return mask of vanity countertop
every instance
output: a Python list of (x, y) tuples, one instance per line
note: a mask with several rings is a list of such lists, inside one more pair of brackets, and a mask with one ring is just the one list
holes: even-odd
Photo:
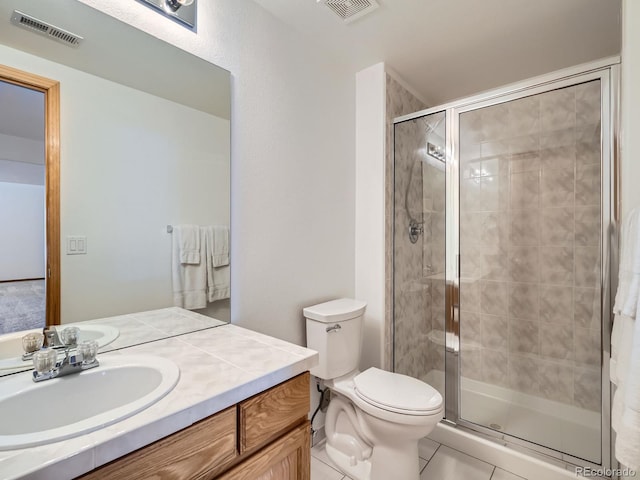
[[(180, 367), (180, 380), (174, 389), (165, 397), (140, 413), (97, 431), (66, 440), (36, 447), (0, 452), (0, 479), (4, 480), (21, 478), (49, 480), (66, 480), (78, 476), (179, 430), (310, 369), (317, 364), (317, 352), (233, 325), (224, 325), (217, 327), (102, 354), (112, 356), (120, 355), (149, 354), (171, 359)], [(166, 309), (157, 311), (157, 315), (164, 318), (169, 314)], [(16, 375), (31, 375), (30, 371)], [(181, 309), (172, 309), (177, 315)], [(148, 316), (153, 317), (153, 312), (146, 312)], [(24, 412), (28, 416), (37, 412)]]

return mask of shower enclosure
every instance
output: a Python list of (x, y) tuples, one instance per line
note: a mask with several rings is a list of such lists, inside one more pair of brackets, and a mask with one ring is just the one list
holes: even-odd
[(398, 118), (394, 122), (393, 308), (393, 370), (424, 380), (439, 390), (446, 402), (445, 422), (540, 452), (571, 464), (610, 467), (610, 396), (608, 376), (611, 274), (615, 252), (610, 248), (615, 216), (614, 208), (613, 135), (618, 66), (604, 63), (592, 68), (568, 71)]

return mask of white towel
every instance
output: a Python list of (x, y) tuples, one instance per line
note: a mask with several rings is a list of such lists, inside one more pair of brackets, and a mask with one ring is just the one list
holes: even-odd
[(207, 282), (207, 301), (212, 302), (230, 297), (230, 268), (228, 258), (228, 228), (223, 226), (220, 230), (226, 229), (226, 236), (227, 240), (226, 245), (226, 263), (220, 266), (216, 266), (216, 256), (224, 256), (224, 254), (219, 254), (220, 249), (216, 250), (215, 245), (219, 234), (218, 227), (205, 227), (206, 246)]
[[(197, 264), (183, 263), (180, 235), (175, 235), (176, 227), (174, 227), (174, 235), (172, 239), (172, 273), (174, 305), (180, 307), (188, 309), (196, 309), (205, 308), (207, 303), (207, 261), (202, 261)], [(201, 230), (199, 237), (199, 246), (206, 246), (206, 239), (202, 238), (205, 234), (205, 230)], [(204, 259), (207, 257), (198, 250), (198, 255)]]
[(640, 470), (640, 323), (637, 317), (640, 307), (638, 303), (640, 299), (640, 232), (639, 228), (640, 210), (634, 209), (625, 221), (622, 234), (622, 248), (619, 272), (619, 284), (614, 306), (615, 315), (611, 343), (611, 354), (610, 373), (611, 381), (617, 386), (612, 403), (612, 427), (617, 433), (615, 449), (615, 456), (624, 465), (634, 470)]
[(640, 295), (640, 237), (638, 229), (640, 210), (636, 208), (630, 212), (624, 224), (622, 234), (622, 240), (619, 271), (619, 281), (613, 309), (614, 313), (624, 315), (632, 318), (636, 318), (638, 300)]
[(214, 302), (223, 299), (230, 298), (230, 268), (227, 264), (227, 266), (218, 267), (211, 271), (208, 276), (208, 281), (207, 300), (210, 302)]
[(615, 456), (622, 464), (636, 471), (640, 471), (640, 322), (637, 318), (634, 322), (633, 336), (629, 364), (624, 391), (624, 403), (621, 420), (618, 425), (615, 450)]
[(635, 321), (631, 318), (623, 315), (616, 315), (614, 321), (612, 336), (612, 346), (610, 368), (610, 378), (612, 383), (617, 386), (612, 403), (612, 427), (615, 431), (619, 431), (625, 406), (625, 395), (627, 384), (628, 373), (631, 365), (631, 355), (633, 346)]
[(200, 254), (201, 244), (200, 245), (201, 238), (200, 227), (197, 225), (180, 225), (173, 228), (173, 239), (178, 242), (180, 263), (196, 265), (200, 264), (201, 258)]
[(210, 257), (213, 268), (229, 265), (229, 227), (225, 226), (209, 226), (208, 228), (207, 241), (207, 248), (210, 253)]

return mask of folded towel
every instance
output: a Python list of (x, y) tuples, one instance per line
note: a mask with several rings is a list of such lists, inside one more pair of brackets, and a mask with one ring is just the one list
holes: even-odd
[[(186, 263), (182, 262), (182, 253), (180, 236), (175, 234), (175, 227), (172, 241), (172, 277), (174, 305), (180, 307), (188, 309), (196, 309), (205, 308), (207, 303), (207, 262), (203, 261), (196, 264)], [(200, 233), (198, 245), (206, 246), (205, 234), (204, 230)]]
[(230, 298), (230, 268), (228, 265), (213, 269), (208, 271), (208, 277), (207, 300), (210, 302), (214, 302), (223, 299)]
[(212, 302), (230, 297), (230, 275), (228, 239), (228, 227), (215, 227), (202, 228), (206, 231), (205, 237), (206, 241), (207, 286), (207, 298), (209, 302)]
[(173, 239), (178, 242), (180, 263), (185, 264), (191, 264), (195, 265), (199, 264), (201, 260), (200, 251), (201, 247), (200, 243), (201, 239), (200, 227), (197, 225), (181, 225), (179, 226), (175, 226), (173, 232)]
[(225, 226), (208, 226), (207, 229), (207, 248), (210, 253), (211, 264), (214, 268), (229, 265), (229, 227)]

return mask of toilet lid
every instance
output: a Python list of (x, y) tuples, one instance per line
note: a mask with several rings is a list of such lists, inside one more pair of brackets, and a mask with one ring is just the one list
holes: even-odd
[(427, 414), (442, 407), (442, 397), (438, 391), (429, 385), (417, 379), (401, 374), (389, 372), (372, 367), (357, 375), (354, 380), (356, 394), (361, 398), (371, 404), (394, 411), (404, 411), (409, 414)]

